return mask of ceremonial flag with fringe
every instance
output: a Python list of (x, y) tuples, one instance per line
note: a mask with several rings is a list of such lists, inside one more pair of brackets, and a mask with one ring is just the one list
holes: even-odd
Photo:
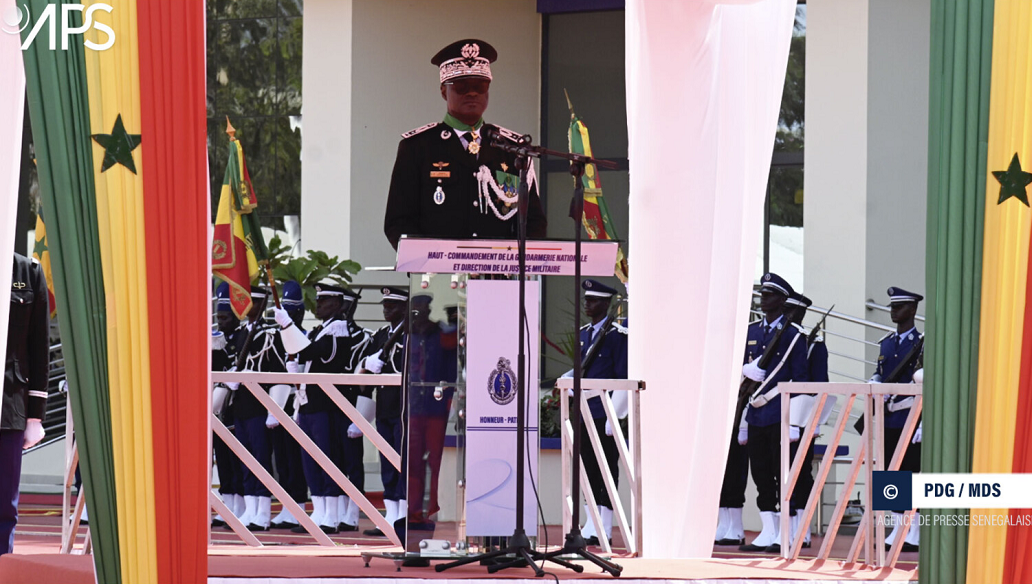
[(243, 150), (240, 142), (234, 138), (230, 141), (226, 172), (220, 196), (215, 225), (212, 252), (212, 273), (229, 284), (231, 308), (237, 317), (243, 319), (252, 308), (250, 285), (258, 276), (260, 263), (268, 262), (268, 251), (264, 241), (256, 212), (257, 202), (246, 166)]
[(40, 209), (37, 215), (35, 230), (35, 241), (32, 253), (32, 257), (41, 264), (47, 285), (50, 310), (50, 317), (54, 318), (57, 312), (57, 308), (51, 266), (50, 254), (47, 245), (46, 230), (44, 222), (42, 209)]
[[(584, 192), (583, 224), (591, 240), (604, 239), (612, 240), (618, 238), (603, 196), (597, 169), (594, 164), (588, 164), (582, 177)], [(568, 105), (571, 115), (571, 121), (568, 133), (570, 153), (592, 156), (588, 130), (586, 126), (574, 112), (572, 105), (567, 94)], [(622, 248), (618, 248), (615, 272), (620, 281), (626, 283), (628, 278), (628, 264)]]

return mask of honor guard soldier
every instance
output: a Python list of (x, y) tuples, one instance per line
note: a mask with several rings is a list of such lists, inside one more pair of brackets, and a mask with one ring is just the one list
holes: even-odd
[[(297, 361), (287, 361), (287, 372), (296, 373), (301, 370), (307, 373), (347, 373), (354, 347), (366, 337), (353, 338), (346, 314), (354, 296), (342, 287), (330, 284), (319, 284), (315, 286), (317, 299), (315, 316), (323, 322), (307, 334), (312, 343), (299, 353)], [(334, 426), (339, 409), (318, 385), (302, 385), (297, 394), (298, 423), (321, 451), (332, 459), (339, 460), (338, 436)], [(302, 452), (302, 463), (306, 480), (310, 489), (313, 506), (312, 520), (326, 533), (337, 533), (340, 522), (338, 499), (343, 493), (340, 488), (307, 452)], [(290, 318), (286, 311), (277, 309), (275, 313), (277, 323), (286, 327)], [(346, 386), (336, 386), (347, 396)], [(292, 531), (304, 533), (304, 528), (299, 526)], [(358, 477), (348, 477), (353, 483)], [(348, 469), (342, 468), (342, 472), (347, 473)]]
[(13, 551), (15, 526), (18, 520), (19, 485), (24, 450), (32, 447), (41, 441), (45, 434), (42, 424), (46, 409), (50, 356), (50, 313), (47, 284), (41, 267), (24, 256), (14, 253), (13, 258), (13, 272), (9, 315), (2, 402), (0, 417), (0, 556)]
[[(266, 424), (270, 431), (274, 465), (278, 481), (292, 499), (303, 508), (307, 498), (307, 485), (301, 465), (301, 448), (297, 441), (279, 423), (271, 413), (267, 416)], [(294, 325), (301, 334), (305, 334), (302, 324), (305, 312), (301, 286), (295, 281), (288, 281), (283, 284), (281, 304)], [(295, 397), (292, 386), (275, 386), (276, 392), (270, 391), (278, 405), (282, 407), (287, 415), (293, 416), (296, 410)], [(285, 505), (271, 522), (271, 527), (278, 529), (292, 529), (300, 524)], [(283, 342), (283, 328), (276, 337), (276, 352), (285, 357), (283, 371), (286, 371), (285, 362), (291, 358), (296, 360), (296, 356), (288, 355)]]
[[(361, 369), (374, 374), (401, 374), (404, 368), (405, 325), (407, 314), (409, 290), (399, 287), (383, 287), (382, 292), (383, 296), (381, 301), (384, 319), (389, 323), (376, 331), (369, 346), (371, 353), (363, 361)], [(403, 416), (401, 386), (376, 386), (375, 391), (375, 414), (377, 431), (396, 452), (403, 453)], [(380, 471), (384, 490), (385, 518), (392, 526), (397, 520), (407, 516), (406, 485), (403, 474), (391, 464), (387, 457), (380, 455)], [(375, 527), (364, 531), (365, 536), (385, 536), (380, 529)]]
[[(778, 502), (780, 490), (780, 461), (781, 405), (777, 384), (788, 381), (807, 381), (806, 342), (800, 330), (790, 322), (792, 307), (785, 304), (794, 291), (789, 283), (776, 274), (766, 273), (762, 279), (760, 308), (764, 314), (763, 318), (750, 324), (748, 331), (743, 376), (761, 384), (749, 399), (746, 410), (747, 448), (753, 480), (758, 490), (757, 500), (762, 526), (760, 534), (750, 544), (740, 546), (740, 551), (779, 551), (779, 529)], [(764, 369), (759, 363), (768, 346), (772, 347), (773, 357)], [(790, 433), (790, 439), (799, 440), (797, 429)]]
[[(229, 283), (221, 282), (216, 289), (216, 309), (217, 331), (212, 334), (212, 371), (233, 371), (237, 353), (242, 349), (247, 336), (247, 327), (243, 325), (231, 309)], [(219, 494), (226, 506), (239, 518), (244, 516), (246, 511), (244, 495), (242, 466), (238, 458), (219, 436), (213, 434), (213, 448), (219, 480)], [(212, 402), (213, 412), (227, 428), (234, 429), (234, 410), (231, 390), (224, 384), (218, 384), (213, 387)], [(226, 524), (221, 515), (216, 515), (212, 522), (212, 526), (222, 526)]]
[[(267, 471), (271, 471), (272, 452), (266, 423), (268, 411), (248, 388), (237, 382), (227, 384), (233, 392), (235, 422), (234, 433), (241, 444)], [(275, 328), (262, 322), (262, 312), (269, 292), (264, 288), (252, 286), (251, 290), (252, 306), (247, 327), (254, 329), (244, 364), (244, 371), (273, 372), (285, 372), (282, 354), (277, 353)], [(241, 465), (243, 476), (243, 495), (245, 503), (245, 513), (239, 520), (251, 531), (267, 531), (271, 526), (271, 492), (246, 465)], [(260, 387), (274, 397), (274, 401), (285, 401), (284, 392), (289, 395), (289, 386), (264, 384)]]
[[(896, 332), (888, 334), (880, 340), (880, 351), (876, 372), (870, 383), (909, 383), (922, 376), (923, 336), (916, 328), (916, 316), (918, 305), (924, 296), (896, 287), (891, 287), (886, 291), (890, 298), (890, 318), (897, 326)], [(891, 460), (902, 434), (914, 397), (896, 395), (886, 400), (884, 423), (884, 454), (886, 467)], [(900, 471), (920, 472), (921, 440), (921, 429), (918, 427), (900, 465)], [(916, 521), (910, 526), (901, 551), (914, 552), (919, 551), (919, 531)], [(901, 527), (904, 510), (893, 511), (893, 530), (886, 540), (887, 548), (895, 542)]]
[[(592, 322), (581, 327), (579, 333), (580, 357), (583, 361), (589, 353), (593, 355), (581, 375), (586, 379), (627, 379), (627, 354), (628, 344), (627, 329), (615, 321), (609, 313), (613, 298), (618, 291), (590, 278), (581, 283), (584, 294), (584, 312)], [(612, 540), (613, 503), (610, 498), (590, 440), (586, 424), (592, 423), (596, 428), (610, 473), (617, 487), (619, 479), (619, 455), (611, 426), (606, 416), (601, 397), (595, 395), (587, 400), (592, 420), (582, 420), (581, 435), (582, 452), (581, 457), (591, 490), (598, 508), (606, 538)], [(587, 505), (585, 505), (586, 524), (582, 533), (588, 545), (600, 545), (600, 539), (595, 530)], [(614, 391), (612, 396), (617, 416), (621, 418), (627, 415), (627, 395), (625, 391)]]
[[(440, 69), (440, 92), (448, 107), (444, 122), (427, 124), (402, 134), (392, 175), (385, 215), (384, 232), (395, 250), (402, 235), (460, 239), (480, 238), (515, 239), (519, 174), (513, 154), (492, 146), (492, 139), (518, 143), (523, 136), (504, 128), (484, 123), (483, 115), (488, 105), (489, 90), (492, 78), (491, 65), (497, 58), (497, 51), (483, 40), (465, 39), (453, 43), (438, 52), (430, 61)], [(527, 232), (527, 238), (544, 238), (546, 229), (546, 220), (540, 202), (532, 164), (527, 175), (530, 199)]]

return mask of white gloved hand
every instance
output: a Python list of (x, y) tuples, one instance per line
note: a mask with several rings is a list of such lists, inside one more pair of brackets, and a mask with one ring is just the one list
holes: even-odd
[(26, 426), (23, 437), (23, 449), (28, 449), (40, 442), (45, 435), (45, 431), (43, 427), (40, 419), (35, 418), (31, 418), (26, 421)]
[(743, 375), (752, 380), (757, 382), (761, 382), (765, 379), (767, 372), (758, 366), (756, 358), (743, 366)]
[(283, 328), (287, 328), (293, 324), (293, 320), (285, 309), (274, 307), (274, 316), (275, 320), (279, 326)]
[(881, 383), (882, 379), (881, 375), (876, 373), (876, 374), (871, 377), (868, 381), (868, 383)]
[(923, 420), (919, 425), (914, 434), (912, 440), (911, 439), (912, 444), (920, 444), (922, 440), (922, 432)]
[(561, 376), (561, 378), (572, 378), (574, 375), (574, 370), (570, 369)]
[(280, 425), (279, 421), (271, 413), (267, 415), (266, 422), (266, 427), (269, 429), (274, 429)]
[(613, 436), (613, 429), (609, 420), (607, 420), (605, 424), (605, 435), (608, 436)]
[(225, 384), (227, 388), (231, 390), (232, 391), (236, 391), (239, 389), (240, 383), (241, 382), (226, 382)]
[(300, 370), (299, 363), (295, 360), (288, 360), (285, 365), (286, 372), (294, 374), (298, 373)]
[(737, 439), (739, 445), (744, 446), (748, 443), (748, 432), (747, 427), (740, 427), (738, 432)]
[(923, 367), (914, 372), (912, 378), (912, 382), (916, 384), (923, 384)]
[(800, 428), (797, 426), (790, 426), (789, 430), (789, 434), (790, 442), (795, 442), (799, 440), (801, 435)]
[(363, 436), (362, 432), (355, 423), (352, 423), (347, 430), (347, 436), (352, 439), (359, 438)]
[(380, 374), (385, 364), (382, 360), (377, 357), (379, 351), (376, 355), (371, 355), (365, 359), (362, 368), (374, 374)]

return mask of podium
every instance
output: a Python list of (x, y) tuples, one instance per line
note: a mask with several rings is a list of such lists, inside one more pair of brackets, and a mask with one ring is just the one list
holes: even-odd
[[(525, 456), (524, 526), (529, 537), (537, 536), (539, 515), (535, 493), (538, 482), (538, 438), (541, 275), (574, 276), (575, 266), (574, 241), (527, 241), (526, 328), (527, 381), (525, 453), (516, 453), (517, 426), (518, 280), (517, 241), (504, 240), (445, 240), (403, 237), (399, 242), (396, 271), (410, 273), (409, 324), (403, 380), (406, 424), (402, 472), (407, 483), (408, 509), (403, 539), (406, 552), (428, 558), (451, 558), (467, 554), (471, 547), (485, 548), (497, 538), (510, 536), (516, 524), (516, 462), (519, 455)], [(582, 242), (580, 269), (584, 276), (612, 276), (616, 262), (617, 242)], [(454, 516), (441, 518), (445, 499), (454, 499)], [(454, 459), (454, 480), (440, 476)], [(455, 457), (445, 456), (446, 445), (453, 444)]]

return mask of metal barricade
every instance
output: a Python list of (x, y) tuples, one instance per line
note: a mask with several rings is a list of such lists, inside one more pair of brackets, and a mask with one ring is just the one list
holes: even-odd
[[(855, 401), (861, 398), (864, 408), (864, 430), (859, 448), (842, 488), (847, 494), (855, 486), (861, 467), (865, 467), (867, 486), (863, 514), (846, 560), (855, 563), (863, 552), (865, 564), (883, 567), (894, 567), (915, 511), (910, 510), (886, 559), (884, 521), (873, 521), (871, 484), (874, 470), (898, 470), (917, 426), (922, 407), (922, 384), (802, 383), (783, 383), (778, 385), (781, 395), (781, 459), (780, 506), (782, 510), (780, 530), (782, 558), (798, 559), (804, 541), (805, 529), (800, 529), (793, 540), (791, 536), (789, 510), (792, 492), (803, 469), (804, 455), (810, 445), (822, 411), (829, 396), (842, 396), (845, 400), (833, 425), (827, 452), (835, 452), (839, 445)], [(897, 446), (886, 468), (884, 457), (884, 418), (883, 397), (893, 395), (913, 396), (914, 400)], [(817, 400), (807, 425), (800, 437), (795, 460), (791, 460), (789, 435), (790, 399), (793, 394), (817, 394)], [(803, 526), (809, 525), (817, 506), (821, 504), (820, 493), (825, 485), (834, 457), (826, 455), (821, 462), (807, 503), (799, 523)], [(848, 504), (848, 497), (840, 497), (830, 520), (828, 530), (818, 555), (818, 559), (828, 559)]]
[[(401, 470), (401, 457), (377, 431), (374, 424), (364, 418), (352, 404), (341, 394), (335, 385), (368, 386), (401, 386), (401, 374), (393, 374), (259, 373), (255, 372), (212, 372), (212, 383), (240, 382), (239, 391), (249, 391), (345, 493), (395, 545), (402, 545), (394, 529), (374, 506), (314, 442), (259, 384), (278, 384), (318, 386), (396, 469)], [(315, 540), (319, 546), (333, 548), (337, 546), (287, 493), (272, 476), (243, 446), (214, 413), (210, 417), (212, 429), (255, 476), (291, 513)], [(226, 520), (227, 525), (249, 546), (259, 547), (263, 545), (239, 520), (214, 492), (209, 491), (209, 500), (213, 509)]]
[[(604, 453), (596, 427), (590, 423), (584, 424), (610, 499), (614, 506), (614, 516), (618, 520), (623, 539), (631, 556), (642, 555), (643, 534), (642, 530), (641, 479), (640, 392), (645, 389), (645, 382), (637, 380), (581, 379), (582, 399), (579, 405), (583, 421), (590, 421), (592, 417), (587, 401), (596, 392), (600, 393), (607, 420), (612, 428), (619, 456), (619, 463), (623, 469), (630, 492), (630, 514), (624, 507)], [(570, 419), (570, 400), (564, 396), (561, 400), (561, 423), (563, 510), (563, 532), (568, 533), (572, 527), (573, 506), (580, 503), (580, 495), (584, 495), (589, 511), (589, 520), (593, 522), (596, 534), (604, 534), (601, 518), (582, 462), (580, 466), (580, 479), (581, 493), (576, 495), (571, 492), (574, 432), (581, 431), (574, 428)], [(624, 436), (609, 391), (628, 391), (628, 436)], [(556, 388), (563, 392), (573, 387), (573, 378), (556, 379)], [(612, 552), (608, 539), (600, 535), (599, 540), (604, 552)]]

